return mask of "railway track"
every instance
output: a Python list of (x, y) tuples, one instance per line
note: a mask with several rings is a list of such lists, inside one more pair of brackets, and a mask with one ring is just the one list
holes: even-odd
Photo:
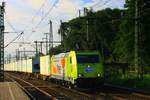
[(8, 74), (5, 74), (8, 76), (6, 77), (10, 79), (17, 84), (21, 89), (23, 89), (24, 92), (29, 96), (31, 100), (41, 100), (41, 99), (45, 100), (49, 100), (56, 99), (41, 89), (35, 86), (30, 83), (16, 77)]
[(108, 100), (150, 100), (150, 95), (147, 93), (146, 92), (133, 89), (129, 88), (122, 87), (116, 86), (109, 84), (105, 84), (104, 87), (100, 88), (102, 89), (97, 92), (101, 95), (102, 95), (103, 99)]
[[(43, 97), (44, 96), (48, 97), (47, 96), (51, 99), (66, 100), (96, 100), (96, 98), (92, 95), (81, 92), (67, 88), (57, 85), (49, 83), (50, 82), (46, 83), (41, 80), (42, 81), (38, 80), (31, 80), (31, 79), (29, 80), (21, 79), (21, 77), (10, 74), (7, 73), (6, 75), (11, 78), (16, 82), (22, 86), (19, 87), (23, 88), (24, 91), (28, 94), (29, 94), (30, 97), (34, 97), (34, 99), (36, 95), (37, 96), (35, 100), (41, 100), (41, 97), (43, 99), (42, 100), (47, 100), (47, 98), (45, 99)], [(41, 96), (40, 94), (42, 93), (37, 93), (37, 90), (43, 93), (45, 95)]]
[[(54, 98), (58, 99), (59, 100), (150, 100), (150, 96), (145, 94), (141, 92), (138, 92), (134, 90), (126, 88), (119, 87), (111, 85), (106, 84), (102, 87), (95, 90), (85, 91), (84, 92), (79, 90), (71, 89), (64, 87), (60, 85), (54, 84), (50, 82), (36, 79), (29, 79), (26, 77), (25, 76), (27, 75), (20, 75), (12, 73), (10, 74), (16, 77), (24, 79), (25, 80), (31, 84), (37, 87), (43, 91), (49, 94)], [(27, 87), (25, 83), (24, 86), (25, 88), (29, 88), (31, 87)]]

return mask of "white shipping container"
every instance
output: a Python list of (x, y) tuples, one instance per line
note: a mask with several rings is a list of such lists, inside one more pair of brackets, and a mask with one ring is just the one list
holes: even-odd
[(18, 71), (21, 72), (21, 61), (18, 61)]
[(49, 76), (51, 74), (50, 71), (51, 73), (50, 68), (50, 56), (44, 56), (40, 57), (40, 74), (42, 75)]
[(11, 65), (13, 64), (9, 63), (8, 66), (8, 71), (12, 71), (12, 66)]
[(9, 69), (9, 64), (6, 64), (5, 69), (6, 71), (10, 71), (9, 70), (8, 67)]
[(19, 60), (18, 63), (17, 67), (18, 65), (18, 72), (21, 72), (21, 68), (22, 64), (21, 65), (21, 60)]
[(18, 70), (16, 70), (18, 73), (19, 69), (19, 62), (17, 60), (16, 65), (16, 69)]
[(21, 72), (23, 72), (23, 60), (21, 60), (20, 71)]
[(7, 71), (12, 71), (13, 70), (12, 66), (13, 68), (12, 63), (8, 63), (10, 64), (5, 64), (4, 66), (4, 70)]
[(8, 64), (5, 64), (4, 67), (4, 71), (8, 71)]
[(17, 62), (14, 62), (14, 71), (17, 71)]
[(32, 59), (28, 59), (27, 62), (27, 73), (32, 73)]
[(11, 63), (12, 71), (14, 71), (14, 62)]
[(23, 60), (22, 63), (22, 72), (26, 72), (27, 60)]

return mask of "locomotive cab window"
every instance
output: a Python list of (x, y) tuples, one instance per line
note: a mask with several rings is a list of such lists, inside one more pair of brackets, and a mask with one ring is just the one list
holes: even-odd
[(77, 55), (77, 62), (80, 63), (99, 63), (99, 55)]
[(70, 56), (70, 64), (72, 64), (72, 58)]

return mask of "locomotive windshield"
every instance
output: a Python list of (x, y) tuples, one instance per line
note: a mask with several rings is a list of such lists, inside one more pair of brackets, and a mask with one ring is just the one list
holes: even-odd
[(99, 63), (99, 55), (77, 55), (77, 62), (80, 63)]

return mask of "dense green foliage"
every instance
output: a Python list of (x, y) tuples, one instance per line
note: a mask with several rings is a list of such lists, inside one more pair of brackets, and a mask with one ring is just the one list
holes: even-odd
[(124, 20), (121, 21), (120, 26), (120, 30), (112, 47), (114, 48), (113, 52), (114, 56), (118, 56), (115, 58), (118, 58), (118, 62), (120, 60), (124, 60), (124, 61), (129, 63), (131, 65), (133, 64), (134, 52), (134, 34), (135, 20), (136, 20), (138, 20), (139, 24), (139, 43), (137, 44), (141, 45), (139, 47), (139, 55), (141, 56), (142, 60), (142, 65), (145, 66), (149, 66), (150, 62), (150, 58), (149, 60), (150, 54), (150, 45), (149, 47), (150, 41), (149, 42), (150, 37), (150, 33), (149, 35), (150, 29), (149, 31), (150, 25), (150, 17), (149, 19), (150, 13), (149, 14), (150, 9), (148, 7), (149, 4), (150, 7), (150, 3), (148, 4), (148, 2), (150, 1), (139, 0), (138, 10), (139, 14), (139, 17), (136, 19), (135, 18), (135, 0), (126, 0), (126, 9), (127, 7), (125, 18), (124, 16)]
[[(75, 19), (71, 20), (67, 23), (63, 23), (61, 27), (63, 31), (63, 37), (64, 41), (63, 42), (65, 50), (86, 50), (99, 50), (102, 54), (105, 59), (105, 60), (110, 59), (114, 60), (111, 58), (112, 50), (111, 46), (116, 36), (119, 31), (119, 28), (121, 20), (122, 14), (125, 11), (117, 9), (113, 9), (113, 10), (108, 8), (104, 10), (96, 12), (89, 12), (87, 16), (83, 17), (79, 17)], [(89, 34), (88, 33), (89, 40), (87, 40), (87, 29)], [(87, 26), (87, 19), (88, 21), (88, 29)]]
[[(135, 20), (136, 20), (138, 20), (139, 24), (139, 38), (139, 54), (141, 57), (143, 66), (149, 66), (150, 62), (150, 58), (149, 60), (150, 54), (150, 40), (149, 42), (150, 36), (149, 32), (150, 26), (150, 17), (149, 19), (150, 12), (149, 14), (150, 9), (148, 8), (150, 4), (149, 1), (145, 0), (140, 0), (138, 10), (139, 8), (139, 17), (136, 19), (135, 16), (135, 0), (126, 0), (125, 8), (124, 10), (116, 9), (110, 9), (108, 8), (97, 12), (93, 12), (89, 11), (87, 15), (88, 16), (80, 17), (76, 18), (62, 24), (61, 27), (61, 31), (63, 35), (63, 43), (64, 49), (65, 51), (74, 50), (99, 50), (103, 56), (105, 62), (112, 62), (129, 63), (130, 66), (133, 66), (134, 62), (134, 47), (135, 35), (134, 37), (135, 31), (134, 29), (135, 25)], [(88, 33), (89, 41), (87, 41), (87, 29)], [(88, 21), (88, 29), (87, 27), (87, 19)]]

